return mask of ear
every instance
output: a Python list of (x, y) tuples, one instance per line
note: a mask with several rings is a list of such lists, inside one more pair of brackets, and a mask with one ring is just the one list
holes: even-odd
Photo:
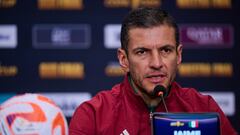
[(124, 72), (129, 72), (129, 63), (128, 58), (126, 53), (123, 49), (119, 48), (117, 51), (117, 52), (119, 63), (122, 68)]
[(182, 60), (182, 44), (179, 44), (177, 50), (177, 65), (181, 64)]

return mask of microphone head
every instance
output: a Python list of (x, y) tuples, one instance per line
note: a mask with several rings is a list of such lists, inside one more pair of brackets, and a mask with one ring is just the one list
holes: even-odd
[(156, 85), (153, 91), (153, 96), (156, 97), (160, 97), (161, 96), (165, 97), (167, 93), (166, 88), (165, 87), (161, 85), (157, 85), (157, 87)]

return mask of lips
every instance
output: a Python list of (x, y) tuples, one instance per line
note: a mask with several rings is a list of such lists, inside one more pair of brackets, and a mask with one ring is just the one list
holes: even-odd
[(146, 76), (146, 79), (155, 84), (158, 84), (164, 82), (165, 78), (166, 80), (167, 75), (163, 74), (154, 74)]

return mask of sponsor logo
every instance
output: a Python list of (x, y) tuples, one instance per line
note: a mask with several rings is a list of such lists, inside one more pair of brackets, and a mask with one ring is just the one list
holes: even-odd
[(180, 26), (180, 39), (184, 46), (184, 48), (231, 48), (233, 45), (233, 29), (231, 25), (213, 25), (215, 26), (207, 25), (184, 25)]
[(235, 115), (235, 94), (232, 92), (209, 92), (205, 91), (207, 92), (200, 92), (207, 95), (211, 95), (223, 111), (225, 114), (226, 115), (231, 116)]
[(232, 77), (233, 75), (233, 67), (232, 63), (183, 63), (179, 66), (178, 71), (178, 75), (181, 77)]
[(115, 49), (121, 47), (120, 38), (121, 25), (119, 24), (108, 24), (110, 25), (106, 25), (104, 28), (104, 42), (105, 48), (111, 49)]
[(83, 0), (38, 0), (38, 8), (44, 10), (54, 9), (69, 10), (79, 10), (83, 9)]
[(190, 121), (188, 124), (189, 127), (192, 128), (198, 128), (199, 126), (199, 122), (197, 121)]
[(112, 62), (108, 63), (108, 64), (105, 69), (105, 74), (108, 76), (112, 77), (116, 77), (123, 76), (125, 74), (118, 62)]
[(16, 25), (0, 25), (0, 48), (16, 48), (17, 44), (17, 29)]
[(5, 64), (5, 66), (0, 64), (0, 77), (13, 77), (17, 75), (18, 71), (18, 70), (17, 66), (11, 65), (6, 66)]
[(90, 41), (91, 43), (90, 34), (90, 26), (88, 25), (72, 25), (68, 24), (70, 25), (35, 25), (33, 29), (33, 44), (34, 48), (41, 49), (86, 49), (90, 47)]
[(39, 72), (40, 78), (47, 79), (55, 79), (59, 78), (64, 79), (83, 79), (85, 74), (84, 71), (84, 65), (82, 63), (78, 62), (41, 62), (39, 66)]
[(192, 131), (186, 130), (180, 131), (182, 130), (176, 131), (178, 130), (174, 130), (174, 135), (201, 135), (201, 131), (200, 130), (196, 130)]
[(177, 127), (184, 126), (184, 123), (179, 121), (175, 122), (171, 122), (170, 125), (171, 126)]
[(134, 9), (135, 8), (141, 7), (142, 6), (155, 7), (159, 7), (161, 4), (161, 0), (104, 0), (104, 4), (106, 7), (115, 8), (127, 8), (129, 7)]
[(79, 92), (75, 93), (40, 93), (44, 95), (55, 102), (61, 109), (66, 117), (71, 117), (73, 114), (75, 110), (79, 105), (85, 101), (90, 100), (92, 96), (91, 95), (90, 93), (84, 92)]
[(0, 0), (0, 8), (8, 8), (12, 7), (16, 5), (16, 0)]
[(221, 77), (232, 77), (233, 75), (233, 67), (232, 63), (213, 63), (212, 66), (212, 76)]
[(231, 8), (232, 6), (232, 0), (178, 0), (176, 1), (177, 3), (177, 7), (182, 8)]

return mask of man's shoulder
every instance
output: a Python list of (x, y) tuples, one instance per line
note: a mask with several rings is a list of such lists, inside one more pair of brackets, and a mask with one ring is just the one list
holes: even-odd
[(96, 96), (94, 96), (94, 98), (99, 99), (110, 99), (108, 98), (112, 99), (110, 98), (115, 98), (119, 96), (121, 91), (120, 88), (120, 84), (118, 84), (114, 86), (113, 85), (112, 89), (108, 90), (103, 90), (96, 94)]
[(191, 97), (196, 97), (201, 99), (204, 98), (202, 99), (208, 98), (206, 99), (211, 98), (209, 95), (205, 95), (203, 94), (198, 90), (194, 88), (190, 87), (181, 87), (179, 84), (175, 83), (174, 86), (175, 93), (182, 97), (188, 97), (186, 98)]
[(117, 101), (121, 94), (120, 85), (118, 84), (114, 86), (113, 85), (112, 89), (108, 90), (102, 90), (96, 94), (93, 98), (88, 101), (87, 101), (82, 104), (87, 104), (94, 107), (109, 106), (109, 107), (114, 105), (116, 101)]
[(194, 88), (188, 87), (181, 87), (181, 86), (177, 84), (174, 90), (174, 95), (180, 98), (186, 102), (188, 102), (190, 104), (196, 105), (196, 104), (204, 106), (208, 106), (209, 104), (210, 103), (215, 102), (211, 96), (209, 95), (205, 95), (201, 93), (201, 92)]

